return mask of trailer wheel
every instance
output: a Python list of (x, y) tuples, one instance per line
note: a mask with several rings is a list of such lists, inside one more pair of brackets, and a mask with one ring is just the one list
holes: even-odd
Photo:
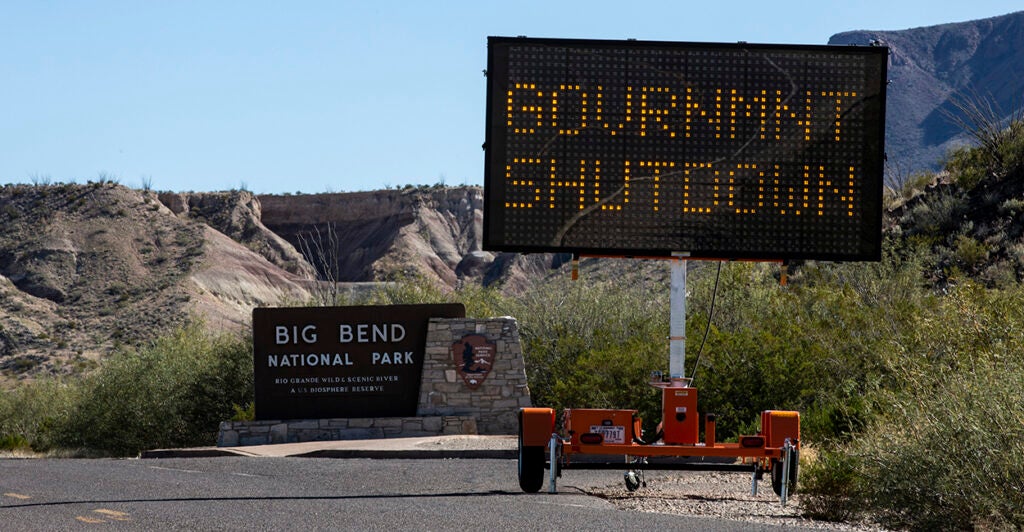
[(525, 446), (523, 443), (523, 431), (520, 423), (518, 446), (518, 477), (520, 486), (523, 491), (529, 493), (535, 493), (539, 491), (543, 485), (544, 477), (544, 452), (545, 450), (543, 446)]
[[(776, 495), (781, 496), (782, 492), (783, 476), (783, 468), (784, 460), (771, 459), (772, 464), (771, 473), (772, 488)], [(793, 448), (790, 463), (788, 494), (792, 494), (796, 492), (799, 467), (799, 451)]]
[(641, 481), (636, 472), (631, 470), (624, 473), (624, 480), (626, 488), (629, 492), (633, 492), (637, 490), (641, 485)]

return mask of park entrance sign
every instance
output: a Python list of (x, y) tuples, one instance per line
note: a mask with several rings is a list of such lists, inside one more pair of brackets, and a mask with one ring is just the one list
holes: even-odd
[(460, 318), (466, 316), (463, 304), (434, 304), (425, 305), (271, 308), (255, 308), (253, 314), (255, 408), (256, 419), (364, 418), (414, 416), (417, 410), (428, 323), (431, 318)]
[(800, 259), (845, 260), (878, 260), (881, 253), (881, 214), (887, 48), (879, 47), (761, 45), (546, 39), (491, 37), (488, 46), (484, 248), (490, 250), (664, 257), (680, 251), (694, 258), (777, 260)]

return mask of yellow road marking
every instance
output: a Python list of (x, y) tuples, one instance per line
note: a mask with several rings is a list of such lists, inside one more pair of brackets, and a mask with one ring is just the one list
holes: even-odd
[(106, 521), (102, 519), (94, 518), (83, 516), (77, 516), (76, 519), (82, 522), (93, 524), (97, 524), (106, 523)]
[(93, 510), (93, 512), (101, 514), (110, 519), (120, 521), (126, 521), (130, 520), (129, 514), (113, 510), (105, 509), (104, 508)]
[(31, 497), (27, 495), (26, 495), (10, 492), (2, 494), (4, 495), (4, 496), (23, 500), (30, 499)]

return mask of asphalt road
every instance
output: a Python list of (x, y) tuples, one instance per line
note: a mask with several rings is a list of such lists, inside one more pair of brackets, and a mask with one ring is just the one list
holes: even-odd
[(554, 529), (623, 530), (777, 530), (781, 528), (744, 523), (617, 510), (605, 500), (580, 493), (579, 486), (608, 484), (608, 472), (574, 471), (571, 479), (561, 480), (558, 494), (523, 494), (516, 484), (516, 460), (462, 459), (404, 460), (221, 457), (144, 460), (0, 459), (0, 530), (86, 530), (90, 529), (185, 530), (402, 530), (550, 530)]

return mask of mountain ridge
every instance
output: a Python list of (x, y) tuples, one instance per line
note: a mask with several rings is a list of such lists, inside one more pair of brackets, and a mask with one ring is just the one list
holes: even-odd
[(1023, 84), (1015, 73), (1024, 70), (1024, 10), (1004, 15), (976, 20), (892, 31), (861, 30), (838, 33), (829, 39), (828, 44), (867, 45), (876, 41), (890, 48), (886, 135), (889, 181), (900, 184), (914, 172), (938, 170), (950, 151), (971, 142), (957, 122), (962, 115), (957, 102), (974, 102), (993, 105), (993, 114), (1004, 120), (1024, 105)]

